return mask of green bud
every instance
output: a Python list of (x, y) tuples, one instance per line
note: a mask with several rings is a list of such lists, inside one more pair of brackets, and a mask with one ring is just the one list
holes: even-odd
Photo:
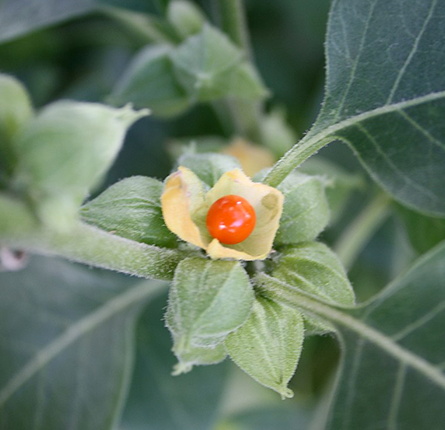
[(279, 245), (294, 244), (313, 240), (322, 232), (329, 222), (329, 208), (325, 193), (323, 180), (318, 177), (313, 177), (294, 172), (277, 188), (284, 194), (284, 203), (282, 216), (280, 220), (280, 226), (275, 239), (275, 244)]
[(342, 264), (336, 254), (325, 245), (318, 242), (309, 242), (297, 245), (285, 251), (280, 257), (273, 271), (272, 276), (290, 285), (298, 288), (320, 298), (325, 301), (337, 305), (353, 306), (355, 302), (354, 292)]
[(61, 230), (69, 228), (76, 216), (80, 205), (89, 192), (102, 178), (113, 162), (122, 145), (126, 131), (131, 124), (141, 117), (147, 115), (147, 111), (134, 112), (130, 107), (118, 109), (98, 104), (63, 101), (54, 103), (44, 109), (20, 131), (13, 142), (18, 158), (15, 180), (16, 186), (28, 194), (43, 221), (55, 228)]
[(147, 107), (157, 116), (166, 118), (178, 115), (184, 112), (191, 106), (192, 102), (186, 91), (178, 80), (173, 69), (173, 65), (169, 56), (170, 50), (169, 48), (157, 46), (149, 46), (140, 53), (130, 65), (117, 85), (110, 100), (113, 104), (121, 104), (130, 102), (139, 107)]
[(206, 184), (210, 187), (213, 187), (223, 174), (229, 171), (237, 168), (241, 168), (239, 162), (234, 158), (230, 156), (218, 154), (210, 154), (186, 154), (180, 157), (178, 161), (178, 165), (189, 168), (191, 170)]
[(81, 210), (81, 216), (83, 220), (104, 230), (135, 241), (163, 247), (171, 247), (177, 243), (176, 237), (165, 225), (162, 214), (160, 198), (164, 188), (163, 184), (155, 179), (140, 176), (125, 179), (113, 185), (96, 198), (85, 205)]
[(223, 341), (227, 334), (235, 330), (243, 324), (247, 318), (251, 309), (253, 300), (253, 291), (247, 274), (238, 261), (208, 260), (196, 257), (183, 260), (177, 267), (169, 296), (169, 301), (166, 316), (166, 321), (175, 341), (174, 350), (178, 357), (188, 353), (197, 347), (212, 348)]
[(224, 33), (206, 24), (200, 33), (189, 38), (175, 50), (171, 54), (177, 77), (192, 98), (199, 101), (209, 101), (230, 96), (238, 98), (260, 98), (265, 96), (267, 92), (253, 68), (245, 61), (242, 51), (230, 41)]
[(289, 126), (286, 121), (284, 110), (276, 109), (262, 119), (261, 126), (264, 144), (274, 153), (277, 158), (279, 158), (297, 143), (297, 138), (296, 134)]
[(8, 172), (12, 171), (16, 162), (16, 151), (12, 144), (12, 139), (18, 132), (33, 116), (33, 110), (28, 93), (21, 83), (11, 76), (0, 74), (0, 163)]
[(287, 386), (296, 369), (301, 352), (304, 335), (304, 329), (303, 318), (300, 312), (289, 307), (281, 305), (264, 298), (258, 297), (255, 301), (249, 318), (241, 328), (228, 336), (225, 342), (226, 348), (230, 356), (235, 363), (258, 382), (280, 393), (283, 399), (292, 397), (293, 393)]
[(194, 34), (200, 32), (205, 22), (205, 17), (201, 10), (194, 4), (185, 0), (174, 0), (169, 3), (167, 10), (167, 18), (173, 25), (181, 36), (185, 38)]

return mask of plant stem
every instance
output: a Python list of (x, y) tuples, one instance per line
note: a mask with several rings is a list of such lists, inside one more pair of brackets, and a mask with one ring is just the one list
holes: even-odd
[(336, 252), (346, 268), (349, 269), (353, 264), (360, 252), (366, 245), (377, 230), (387, 218), (390, 212), (389, 209), (390, 198), (382, 192), (376, 195), (347, 228), (340, 237), (335, 247)]
[(304, 138), (296, 145), (287, 152), (275, 165), (263, 181), (263, 183), (271, 186), (276, 187), (297, 167), (325, 146), (334, 140), (336, 140), (336, 137), (330, 135), (324, 138), (320, 139), (318, 135), (316, 135), (312, 138)]
[(233, 42), (243, 50), (248, 58), (252, 60), (252, 54), (248, 29), (243, 1), (244, 0), (215, 0), (216, 8), (219, 18), (221, 28), (230, 38)]
[(0, 245), (47, 255), (60, 256), (70, 260), (133, 275), (138, 277), (171, 280), (176, 266), (187, 254), (177, 250), (164, 249), (140, 243), (117, 236), (80, 222), (67, 232), (55, 232), (42, 225), (24, 203), (6, 196), (0, 195)]

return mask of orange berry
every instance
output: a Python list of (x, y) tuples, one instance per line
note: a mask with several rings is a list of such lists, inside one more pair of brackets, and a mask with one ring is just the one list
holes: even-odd
[(223, 244), (227, 244), (231, 245), (239, 243), (245, 240), (253, 232), (256, 222), (256, 217), (255, 210), (245, 198), (235, 195), (226, 195), (213, 203), (208, 212), (206, 220), (206, 224), (211, 236), (217, 239)]

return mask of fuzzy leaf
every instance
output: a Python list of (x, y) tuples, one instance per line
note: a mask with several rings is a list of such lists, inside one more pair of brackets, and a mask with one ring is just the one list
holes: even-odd
[(127, 178), (112, 186), (96, 198), (85, 205), (81, 210), (81, 216), (83, 220), (104, 230), (135, 241), (163, 247), (172, 247), (176, 242), (176, 237), (165, 225), (162, 214), (160, 199), (164, 187), (162, 183), (154, 179), (140, 176)]
[(200, 101), (209, 101), (229, 96), (241, 98), (262, 98), (266, 92), (259, 78), (252, 67), (243, 60), (243, 54), (229, 39), (225, 34), (207, 24), (200, 33), (189, 38), (172, 53), (171, 57), (179, 80), (187, 90), (191, 97)]
[(248, 276), (239, 262), (218, 260), (214, 261), (197, 258), (187, 258), (180, 263), (176, 270), (169, 296), (169, 302), (166, 316), (167, 324), (174, 338), (175, 344), (173, 349), (179, 358), (191, 351), (190, 347), (213, 347), (217, 344), (222, 342), (227, 334), (235, 330), (243, 324), (247, 318), (251, 309), (253, 301), (253, 290), (250, 284)]
[(116, 109), (98, 104), (64, 101), (51, 104), (23, 128), (14, 141), (14, 146), (18, 159), (15, 182), (17, 187), (24, 190), (30, 196), (37, 208), (40, 216), (46, 223), (60, 230), (69, 228), (76, 216), (80, 205), (88, 193), (102, 178), (113, 162), (122, 145), (127, 128), (137, 119), (147, 114), (143, 111), (135, 112), (131, 108)]
[(344, 305), (354, 305), (354, 293), (351, 285), (348, 280), (346, 273), (340, 261), (334, 252), (329, 249), (326, 245), (318, 242), (303, 243), (288, 249), (281, 255), (273, 272), (273, 276), (289, 284), (307, 292), (333, 304)]
[(240, 167), (240, 165), (236, 159), (227, 155), (215, 154), (209, 153), (211, 154), (186, 154), (180, 157), (178, 161), (179, 165), (189, 168), (192, 171), (206, 184), (210, 187), (213, 187), (223, 174), (229, 171)]
[(118, 83), (110, 99), (114, 104), (124, 104), (130, 102), (139, 107), (146, 107), (152, 110), (153, 114), (160, 117), (170, 117), (178, 115), (185, 111), (191, 106), (192, 102), (186, 91), (176, 77), (174, 72), (172, 63), (169, 56), (170, 49), (165, 47), (155, 46), (149, 46), (136, 56)]
[(260, 383), (280, 393), (283, 398), (293, 397), (293, 393), (287, 386), (296, 369), (301, 352), (304, 335), (303, 317), (299, 311), (283, 306), (261, 297), (256, 298), (249, 318), (241, 328), (229, 335), (225, 341), (226, 348), (232, 360), (242, 369)]
[(373, 178), (398, 200), (416, 210), (438, 216), (445, 214), (445, 188), (443, 184), (443, 170), (445, 163), (445, 124), (443, 120), (443, 112), (445, 108), (445, 75), (442, 70), (445, 59), (445, 28), (443, 21), (445, 2), (438, 0), (427, 0), (408, 2), (397, 0), (378, 1), (362, 0), (338, 0), (332, 3), (327, 38), (327, 83), (325, 100), (322, 111), (312, 131), (305, 137), (305, 141), (326, 141), (338, 139), (345, 141), (352, 147)]
[(282, 216), (280, 220), (280, 226), (275, 239), (275, 245), (294, 244), (313, 240), (322, 232), (329, 222), (329, 207), (325, 193), (323, 180), (318, 177), (312, 177), (293, 172), (278, 188), (285, 196)]

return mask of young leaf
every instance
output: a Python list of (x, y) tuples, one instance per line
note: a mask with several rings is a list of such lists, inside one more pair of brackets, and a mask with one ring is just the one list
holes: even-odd
[(239, 262), (217, 260), (213, 261), (200, 258), (187, 258), (180, 263), (176, 270), (169, 296), (169, 302), (166, 317), (167, 324), (175, 340), (174, 350), (178, 357), (188, 353), (190, 347), (213, 347), (217, 344), (222, 342), (226, 335), (235, 330), (243, 324), (249, 315), (253, 301), (253, 290), (250, 284), (248, 276)]
[(186, 0), (173, 0), (168, 4), (167, 11), (167, 18), (174, 26), (180, 35), (185, 38), (200, 32), (205, 22), (205, 17), (200, 9), (193, 3)]
[(264, 298), (257, 297), (253, 305), (252, 311), (247, 321), (235, 332), (229, 335), (225, 341), (226, 348), (232, 360), (247, 373), (260, 383), (280, 393), (283, 399), (292, 397), (293, 393), (287, 386), (296, 369), (301, 352), (304, 335), (303, 317), (299, 311), (283, 306)]
[(186, 167), (193, 171), (202, 181), (210, 187), (213, 187), (223, 174), (233, 169), (240, 168), (240, 164), (235, 158), (225, 155), (209, 153), (210, 154), (185, 154), (180, 157), (178, 161), (178, 165)]
[(27, 268), (18, 272), (0, 273), (0, 312), (1, 316), (0, 335), (0, 422), (3, 429), (23, 429), (40, 428), (49, 430), (66, 429), (72, 426), (86, 430), (107, 430), (115, 425), (126, 397), (133, 358), (134, 326), (135, 320), (144, 304), (157, 294), (166, 284), (146, 281), (136, 285), (127, 278), (109, 273), (96, 272), (64, 262), (51, 259), (34, 257)]
[(275, 245), (294, 244), (313, 240), (322, 232), (329, 222), (329, 208), (325, 193), (323, 180), (319, 177), (314, 177), (308, 176), (294, 172), (278, 187), (285, 197), (282, 216), (280, 220), (280, 226), (275, 239)]
[(127, 128), (135, 121), (148, 113), (145, 111), (135, 112), (130, 108), (116, 109), (99, 104), (63, 101), (54, 103), (45, 108), (41, 113), (24, 127), (13, 142), (18, 161), (15, 177), (16, 186), (28, 194), (36, 207), (41, 218), (49, 225), (60, 230), (66, 230), (71, 226), (78, 212), (78, 208), (92, 187), (94, 187), (110, 167), (121, 147)]
[(328, 74), (325, 100), (322, 111), (312, 131), (306, 136), (305, 141), (344, 140), (352, 147), (374, 179), (396, 198), (408, 206), (422, 212), (438, 215), (445, 214), (445, 188), (443, 184), (443, 167), (445, 163), (445, 127), (442, 119), (445, 106), (445, 76), (442, 65), (445, 61), (445, 29), (443, 22), (445, 3), (439, 0), (428, 0), (415, 2), (354, 0), (338, 0), (333, 3), (330, 16), (327, 43)]
[(195, 368), (192, 372), (176, 377), (172, 376), (171, 372), (175, 362), (175, 358), (171, 352), (171, 336), (163, 321), (163, 312), (166, 302), (166, 295), (163, 294), (150, 302), (142, 314), (137, 327), (135, 364), (131, 387), (120, 427), (123, 430), (208, 430), (213, 427), (220, 412), (226, 386), (228, 368), (224, 363), (217, 366), (203, 366)]
[(99, 196), (81, 208), (81, 219), (104, 230), (135, 241), (163, 247), (172, 247), (176, 242), (176, 237), (165, 225), (162, 214), (160, 199), (164, 187), (162, 183), (154, 179), (146, 177), (130, 177), (119, 182), (109, 188)]
[(16, 154), (12, 144), (12, 140), (19, 130), (22, 127), (33, 117), (33, 110), (28, 93), (19, 81), (11, 76), (0, 74), (0, 161), (6, 170), (11, 172), (16, 162)]
[(354, 292), (343, 267), (336, 254), (325, 245), (318, 242), (303, 243), (288, 249), (280, 257), (273, 272), (273, 276), (297, 288), (319, 297), (328, 302), (335, 304), (348, 306), (354, 304)]
[(229, 96), (241, 98), (263, 98), (267, 93), (258, 77), (251, 66), (243, 60), (243, 54), (228, 38), (225, 34), (207, 24), (206, 24), (201, 32), (194, 36), (190, 37), (171, 54), (177, 77), (187, 90), (190, 96), (199, 101), (209, 101)]
[(184, 112), (191, 106), (192, 102), (186, 91), (176, 77), (174, 72), (172, 63), (169, 55), (170, 49), (162, 46), (149, 46), (136, 56), (115, 88), (113, 94), (109, 100), (116, 104), (122, 104), (130, 102), (139, 107), (146, 107), (152, 110), (153, 114), (160, 117), (170, 117), (178, 115)]

